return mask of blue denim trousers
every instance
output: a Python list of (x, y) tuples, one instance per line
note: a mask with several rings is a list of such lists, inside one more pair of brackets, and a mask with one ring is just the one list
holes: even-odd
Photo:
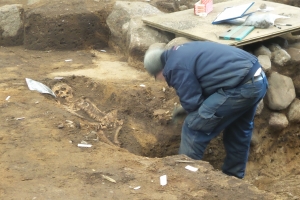
[(257, 81), (253, 80), (235, 88), (231, 89), (220, 89), (206, 99), (197, 111), (188, 114), (183, 124), (181, 136), (181, 140), (179, 154), (184, 154), (194, 159), (201, 160), (205, 150), (210, 141), (217, 136), (223, 131), (223, 141), (226, 153), (226, 156), (222, 168), (223, 173), (240, 178), (244, 177), (246, 165), (248, 158), (252, 134), (254, 117), (255, 115), (257, 106), (261, 99), (265, 96), (268, 86), (268, 82), (264, 73), (262, 72), (262, 79)]

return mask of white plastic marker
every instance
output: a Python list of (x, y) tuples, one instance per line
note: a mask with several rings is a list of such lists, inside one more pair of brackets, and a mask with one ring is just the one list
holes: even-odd
[(184, 168), (186, 169), (194, 172), (198, 171), (198, 168), (193, 167), (189, 165), (188, 165)]
[(164, 186), (167, 184), (167, 177), (168, 176), (164, 175), (160, 177), (160, 183), (163, 187)]
[(78, 147), (87, 147), (88, 148), (93, 146), (90, 144), (78, 144)]

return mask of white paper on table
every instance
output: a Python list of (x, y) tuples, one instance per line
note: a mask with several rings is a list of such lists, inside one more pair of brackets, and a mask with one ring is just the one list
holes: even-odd
[(217, 17), (213, 22), (214, 23), (221, 22), (221, 21), (233, 19), (243, 17), (243, 16), (248, 9), (254, 4), (254, 2), (250, 2), (252, 3), (249, 3), (241, 5), (230, 7), (225, 8)]

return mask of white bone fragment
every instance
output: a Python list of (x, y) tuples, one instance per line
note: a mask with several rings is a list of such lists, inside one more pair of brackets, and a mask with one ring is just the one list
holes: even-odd
[(115, 183), (117, 182), (113, 179), (107, 176), (103, 175), (102, 176), (103, 178), (111, 182)]

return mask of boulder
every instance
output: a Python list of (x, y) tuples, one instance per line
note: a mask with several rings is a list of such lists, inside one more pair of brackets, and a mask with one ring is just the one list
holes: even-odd
[(291, 47), (287, 49), (286, 48), (287, 53), (291, 56), (290, 63), (293, 64), (300, 64), (300, 49)]
[(184, 37), (177, 37), (175, 38), (168, 43), (165, 47), (165, 49), (170, 49), (171, 47), (180, 45), (186, 43), (193, 41), (189, 39)]
[[(109, 40), (109, 45), (118, 53), (125, 53), (128, 48), (128, 42), (125, 41), (128, 40), (128, 36), (129, 26), (131, 23), (131, 28), (139, 31), (138, 26), (141, 26), (141, 22), (136, 19), (130, 22), (133, 17), (139, 17), (141, 18), (145, 16), (151, 15), (164, 14), (156, 8), (144, 2), (136, 2), (120, 1), (116, 1), (112, 11), (107, 18), (106, 22), (109, 28), (111, 34)], [(146, 30), (146, 26), (143, 26), (144, 31)], [(136, 21), (139, 25), (134, 25)], [(132, 32), (134, 31), (129, 31)]]
[(297, 123), (299, 123), (300, 121), (300, 101), (299, 99), (295, 99), (290, 106), (289, 110), (287, 115), (290, 122)]
[(284, 114), (280, 113), (271, 113), (269, 121), (270, 130), (275, 131), (280, 131), (287, 127), (289, 123), (287, 118)]
[(278, 44), (276, 43), (270, 43), (270, 44), (265, 46), (272, 52), (274, 52), (283, 48)]
[(7, 5), (0, 7), (0, 34), (1, 32), (0, 39), (0, 45), (14, 46), (15, 45), (22, 45), (23, 43), (24, 36), (23, 35), (24, 31), (23, 30), (23, 23), (24, 25), (23, 18), (23, 14), (24, 10), (22, 5), (20, 4), (14, 4), (10, 5)]
[(293, 77), (293, 81), (296, 92), (296, 96), (298, 96), (299, 98), (300, 94), (300, 75), (295, 75), (297, 76)]
[(283, 49), (279, 48), (281, 49), (276, 50), (273, 52), (272, 53), (272, 61), (277, 65), (281, 67), (286, 66), (289, 62), (291, 60), (291, 56)]
[(265, 55), (269, 57), (271, 60), (272, 54), (272, 53), (266, 46), (262, 45), (260, 47), (254, 50), (254, 55), (258, 57), (260, 55)]
[(270, 109), (275, 110), (282, 110), (288, 107), (295, 98), (296, 97), (295, 88), (293, 82), (291, 78), (280, 74), (276, 72), (273, 72), (268, 79), (269, 83), (269, 88), (267, 92), (266, 99), (267, 97), (267, 104)]
[(270, 58), (266, 55), (259, 55), (258, 58), (258, 60), (262, 67), (263, 71), (267, 73), (268, 74), (271, 70), (271, 62)]
[(165, 49), (166, 43), (153, 43), (155, 44), (151, 44), (148, 49), (152, 49), (157, 48)]
[(130, 20), (129, 27), (127, 33), (127, 38), (126, 42), (128, 57), (128, 64), (133, 67), (138, 68), (143, 65), (144, 54), (151, 44), (156, 43), (167, 43), (173, 38), (173, 34), (168, 34), (159, 30), (145, 25), (141, 19), (140, 17), (134, 17)]

